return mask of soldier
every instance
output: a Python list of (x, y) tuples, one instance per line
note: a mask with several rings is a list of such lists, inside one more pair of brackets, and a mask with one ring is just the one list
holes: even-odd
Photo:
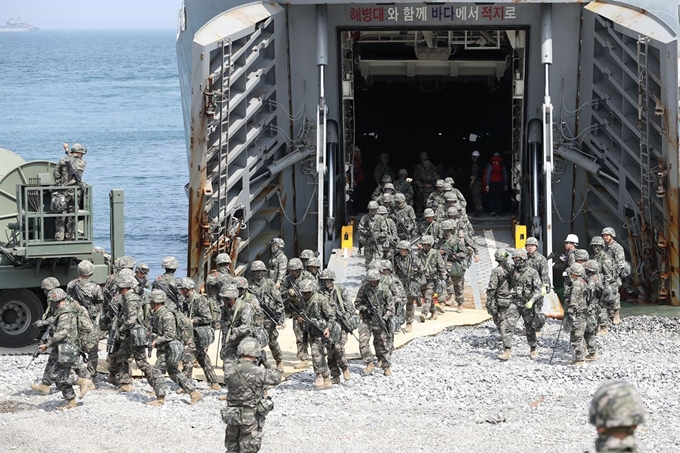
[[(320, 294), (328, 298), (335, 311), (336, 318), (343, 318), (346, 322), (348, 326), (353, 327), (352, 318), (356, 319), (356, 312), (350, 300), (346, 288), (340, 285), (335, 285), (335, 272), (329, 269), (325, 269), (321, 272), (320, 281)], [(331, 384), (340, 384), (340, 373), (346, 381), (351, 377), (348, 367), (348, 362), (346, 357), (345, 348), (348, 336), (348, 332), (343, 329), (341, 333), (340, 340), (326, 345), (328, 364), (331, 375)]]
[(512, 346), (512, 332), (505, 333), (503, 325), (506, 315), (512, 303), (512, 274), (513, 270), (508, 261), (508, 254), (506, 250), (501, 249), (497, 249), (494, 254), (494, 258), (499, 265), (492, 270), (487, 289), (487, 298), (486, 305), (487, 311), (492, 317), (494, 323), (499, 331), (503, 345), (505, 350), (510, 350)]
[(534, 237), (528, 237), (525, 243), (525, 248), (527, 252), (528, 259), (527, 260), (527, 265), (537, 270), (542, 280), (541, 295), (545, 296), (548, 292), (550, 288), (550, 270), (547, 259), (539, 252), (537, 251), (538, 247), (538, 240)]
[(415, 176), (415, 183), (418, 190), (418, 204), (421, 209), (416, 209), (419, 213), (426, 207), (426, 203), (432, 193), (435, 189), (435, 185), (438, 177), (433, 164), (429, 161), (424, 162), (424, 171), (419, 176)]
[(445, 204), (444, 193), (444, 179), (440, 179), (435, 181), (435, 189), (429, 196), (426, 202), (425, 207), (430, 208), (437, 214), (442, 208)]
[[(459, 203), (465, 208), (467, 206), (467, 202), (460, 190), (455, 187), (455, 183), (453, 178), (452, 177), (449, 177), (445, 178), (445, 184), (448, 184), (447, 183), (451, 185), (451, 189), (449, 190), (453, 191), (457, 198)], [(446, 190), (446, 185), (445, 187), (445, 192)]]
[(152, 368), (147, 359), (145, 352), (146, 346), (135, 344), (131, 330), (135, 328), (148, 329), (148, 320), (144, 320), (143, 302), (141, 298), (134, 290), (136, 280), (131, 270), (120, 273), (116, 284), (121, 294), (116, 335), (116, 339), (120, 345), (109, 365), (109, 374), (114, 376), (121, 385), (119, 392), (129, 392), (133, 390), (130, 366), (130, 361), (135, 360), (138, 369), (142, 371), (148, 382), (152, 383)]
[(587, 287), (586, 291), (587, 299), (586, 322), (584, 333), (584, 339), (589, 354), (585, 356), (585, 361), (593, 361), (597, 360), (597, 346), (596, 337), (598, 330), (601, 308), (600, 300), (602, 299), (603, 289), (602, 279), (599, 273), (599, 266), (596, 260), (588, 260), (584, 266), (586, 277), (586, 281)]
[(380, 189), (376, 195), (375, 191), (371, 200), (377, 201), (381, 205), (384, 201), (386, 196), (394, 196), (395, 191), (394, 186), (391, 182), (385, 182)]
[(586, 324), (587, 298), (587, 285), (584, 279), (585, 273), (584, 267), (579, 263), (574, 263), (569, 267), (567, 271), (573, 283), (565, 291), (565, 299), (567, 307), (567, 323), (571, 326), (570, 335), (570, 341), (574, 352), (575, 358), (570, 364), (580, 366), (584, 364), (586, 348), (584, 338), (584, 333)]
[(300, 282), (299, 288), (302, 295), (304, 307), (303, 311), (309, 321), (305, 321), (301, 316), (294, 321), (300, 325), (303, 331), (307, 332), (311, 350), (313, 368), (316, 376), (314, 387), (319, 390), (328, 389), (332, 387), (330, 373), (326, 358), (326, 352), (325, 347), (329, 340), (331, 327), (335, 319), (335, 307), (331, 306), (330, 300), (325, 296), (317, 292), (318, 284), (315, 280), (305, 279)]
[[(83, 155), (87, 153), (87, 149), (82, 145), (78, 143), (74, 144), (69, 153), (68, 144), (64, 143), (63, 146), (67, 157), (62, 158), (53, 170), (54, 186), (77, 186), (82, 189), (84, 189), (84, 184), (82, 178), (86, 165)], [(55, 234), (54, 239), (58, 241), (69, 240), (73, 240), (78, 231), (74, 231), (75, 219), (73, 216), (55, 218)], [(76, 194), (74, 189), (65, 189), (60, 191), (59, 196), (59, 202), (55, 204), (53, 195), (52, 210), (64, 214), (73, 214), (76, 210)], [(78, 202), (82, 204), (82, 198), (85, 191), (80, 189), (78, 196)]]
[(599, 387), (592, 398), (589, 413), (589, 420), (597, 429), (598, 436), (595, 443), (596, 451), (602, 453), (627, 452), (637, 453), (637, 444), (634, 433), (638, 425), (646, 423), (646, 412), (644, 404), (637, 390), (631, 385), (624, 381), (608, 381)]
[(135, 277), (137, 280), (138, 284), (136, 288), (137, 293), (141, 296), (144, 296), (145, 290), (150, 290), (151, 286), (150, 282), (148, 280), (148, 275), (150, 271), (149, 266), (145, 263), (138, 263), (135, 269)]
[(186, 303), (188, 310), (188, 318), (193, 328), (191, 337), (185, 343), (184, 357), (182, 361), (183, 367), (182, 371), (188, 379), (192, 379), (194, 359), (201, 366), (211, 390), (221, 390), (207, 350), (214, 340), (214, 331), (213, 327), (214, 317), (212, 305), (205, 296), (195, 291), (195, 282), (189, 277), (178, 279), (177, 286)]
[(484, 212), (482, 202), (482, 166), (479, 162), (480, 155), (479, 151), (475, 150), (471, 154), (472, 163), (471, 167), (469, 188), (471, 192), (473, 204), (476, 211), (474, 217), (484, 217)]
[(452, 191), (447, 191), (449, 192), (444, 192), (443, 198), (445, 203), (440, 204), (435, 212), (438, 220), (442, 221), (447, 219), (448, 215), (448, 209), (454, 207), (458, 202), (456, 196)]
[(398, 173), (398, 179), (394, 181), (395, 196), (400, 193), (404, 195), (406, 203), (411, 206), (413, 206), (414, 189), (411, 183), (411, 178), (408, 178), (408, 173), (406, 169), (400, 169)]
[(434, 238), (439, 238), (441, 235), (441, 226), (439, 222), (435, 220), (435, 213), (431, 208), (427, 208), (424, 212), (424, 221), (420, 223), (418, 234), (421, 238), (426, 235), (432, 236)]
[(414, 319), (414, 303), (420, 302), (421, 292), (421, 286), (427, 284), (424, 275), (423, 265), (419, 258), (411, 252), (411, 246), (410, 241), (399, 241), (397, 246), (399, 254), (395, 257), (394, 262), (395, 275), (399, 278), (406, 293), (405, 318), (406, 323), (405, 332), (411, 332)]
[(39, 346), (39, 352), (43, 353), (49, 348), (53, 348), (48, 361), (53, 363), (49, 373), (50, 380), (56, 383), (57, 388), (61, 391), (66, 403), (58, 408), (62, 410), (67, 410), (76, 407), (75, 396), (72, 385), (79, 385), (81, 390), (79, 397), (83, 398), (88, 391), (94, 388), (92, 381), (88, 379), (78, 378), (73, 369), (80, 358), (80, 348), (78, 344), (77, 319), (75, 308), (66, 302), (67, 294), (58, 287), (49, 292), (47, 299), (49, 303), (54, 305), (54, 330), (47, 342)]
[(410, 241), (413, 237), (417, 226), (415, 213), (412, 207), (407, 204), (405, 196), (399, 192), (395, 197), (396, 206), (394, 208), (391, 216), (397, 226), (397, 234), (400, 240), (405, 240)]
[(286, 276), (286, 271), (288, 264), (288, 259), (284, 253), (283, 250), (285, 246), (283, 239), (279, 238), (275, 238), (270, 241), (271, 258), (269, 262), (270, 274), (270, 279), (274, 281), (276, 288), (279, 289)]
[(306, 269), (309, 273), (313, 277), (314, 281), (318, 283), (319, 277), (319, 271), (321, 267), (321, 262), (318, 257), (314, 256), (308, 260), (307, 264)]
[[(281, 287), (282, 295), (287, 298), (288, 304), (292, 304), (299, 310), (304, 310), (304, 304), (299, 293), (299, 285), (304, 280), (313, 278), (309, 272), (302, 269), (302, 262), (296, 258), (292, 258), (288, 264), (288, 273)], [(293, 321), (293, 330), (296, 338), (297, 358), (301, 361), (293, 367), (296, 369), (307, 369), (311, 365), (309, 361), (309, 345), (307, 332), (300, 328), (299, 323)], [(292, 308), (289, 313), (292, 315)]]
[(278, 385), (281, 381), (281, 374), (278, 370), (266, 369), (256, 365), (263, 351), (256, 339), (246, 338), (237, 346), (237, 354), (239, 358), (232, 369), (230, 374), (225, 376), (225, 381), (228, 391), (226, 399), (228, 407), (222, 410), (222, 417), (226, 425), (225, 445), (228, 453), (258, 452), (261, 446), (265, 417), (274, 405), (265, 394), (266, 387)]
[(602, 281), (604, 294), (603, 295), (599, 324), (599, 334), (606, 334), (608, 321), (613, 318), (614, 310), (614, 302), (618, 293), (618, 273), (614, 262), (604, 249), (605, 243), (601, 236), (596, 236), (592, 238), (590, 245), (593, 251), (593, 259), (597, 261), (599, 265), (599, 271)]
[[(381, 181), (374, 190), (371, 195), (371, 200), (377, 201), (383, 193), (385, 184), (392, 183), (392, 177), (389, 175), (384, 175), (381, 180)], [(392, 184), (390, 188), (393, 190), (389, 193), (394, 193), (394, 185)]]
[(237, 348), (239, 343), (245, 338), (253, 335), (254, 327), (254, 315), (251, 305), (239, 298), (238, 288), (234, 284), (222, 286), (219, 296), (222, 300), (223, 305), (221, 319), (221, 328), (223, 333), (220, 357), (223, 362), (223, 370), (225, 376), (229, 374), (233, 365), (237, 359)]
[(620, 309), (621, 307), (619, 290), (622, 285), (621, 276), (626, 273), (626, 269), (625, 253), (623, 247), (615, 241), (616, 235), (614, 228), (610, 227), (606, 227), (601, 231), (601, 236), (605, 243), (604, 251), (610, 256), (614, 262), (617, 280), (616, 281), (617, 287), (611, 296), (608, 302), (608, 311), (612, 322), (615, 326), (620, 323)]
[(420, 321), (425, 322), (427, 313), (430, 313), (430, 319), (437, 320), (437, 313), (433, 301), (433, 295), (435, 291), (441, 293), (445, 286), (445, 282), (447, 275), (446, 266), (439, 251), (434, 248), (434, 238), (430, 235), (423, 235), (420, 241), (421, 248), (418, 258), (423, 263), (424, 275), (426, 283), (420, 287), (424, 298), (424, 302), (421, 310)]
[(211, 273), (206, 277), (205, 288), (207, 296), (218, 311), (222, 309), (221, 301), (219, 294), (223, 286), (228, 285), (235, 284), (235, 280), (231, 272), (231, 267), (232, 261), (230, 257), (227, 253), (219, 253), (215, 259), (215, 263), (217, 270)]
[[(192, 380), (179, 371), (178, 366), (184, 347), (180, 339), (182, 334), (178, 330), (178, 325), (175, 314), (164, 305), (167, 298), (165, 292), (159, 289), (153, 289), (149, 295), (149, 299), (153, 316), (151, 322), (152, 329), (155, 334), (152, 345), (157, 350), (155, 363), (153, 367), (151, 382), (156, 398), (146, 404), (154, 406), (164, 405), (167, 390), (164, 380), (166, 372), (172, 381), (179, 385), (184, 392), (190, 395), (192, 405), (202, 400), (202, 394), (198, 392)], [(183, 288), (186, 283), (182, 283)]]
[(359, 311), (362, 321), (359, 329), (360, 351), (362, 358), (366, 364), (363, 374), (371, 374), (375, 369), (369, 344), (372, 333), (375, 352), (382, 367), (385, 376), (391, 376), (390, 359), (392, 347), (391, 336), (386, 326), (390, 319), (394, 314), (395, 307), (392, 293), (387, 286), (380, 283), (380, 275), (377, 269), (372, 269), (367, 272), (366, 281), (359, 289), (354, 304)]
[(512, 279), (513, 285), (513, 300), (505, 314), (502, 324), (503, 331), (502, 335), (505, 352), (497, 357), (501, 360), (507, 360), (511, 358), (512, 337), (519, 317), (523, 318), (527, 341), (530, 347), (530, 359), (538, 359), (537, 340), (535, 327), (536, 316), (539, 312), (542, 303), (540, 292), (542, 281), (537, 271), (531, 267), (527, 266), (527, 250), (519, 249), (513, 252), (512, 256), (514, 267)]
[(164, 273), (156, 278), (152, 285), (152, 289), (161, 289), (172, 303), (173, 308), (179, 311), (186, 312), (186, 308), (182, 300), (177, 287), (177, 278), (174, 274), (179, 266), (178, 260), (172, 256), (168, 256), (163, 259), (162, 266), (165, 271)]
[(461, 204), (457, 205), (460, 221), (464, 226), (469, 237), (474, 237), (474, 229), (470, 221), (466, 211), (464, 205)]
[(568, 234), (565, 240), (564, 245), (565, 249), (565, 253), (560, 256), (560, 260), (565, 263), (564, 266), (563, 277), (565, 278), (565, 282), (569, 281), (568, 275), (566, 273), (566, 269), (574, 263), (575, 259), (574, 254), (578, 248), (579, 239), (577, 235), (573, 234)]
[(379, 256), (379, 258), (384, 259), (393, 259), (395, 252), (395, 247), (398, 240), (397, 228), (396, 224), (393, 219), (388, 216), (388, 209), (384, 206), (379, 206), (377, 213), (378, 215), (382, 216), (387, 226), (386, 236), (385, 244), (382, 251), (382, 256)]
[(267, 305), (274, 316), (274, 320), (263, 314), (261, 321), (255, 317), (255, 324), (263, 327), (267, 331), (269, 342), (269, 347), (276, 364), (278, 370), (283, 372), (282, 355), (282, 351), (277, 339), (279, 335), (276, 326), (279, 324), (283, 324), (284, 308), (280, 293), (271, 279), (265, 278), (266, 268), (263, 262), (258, 260), (251, 263), (251, 271), (252, 279), (250, 283), (250, 292), (259, 299), (259, 303)]
[[(570, 256), (573, 260), (572, 264), (577, 263), (583, 265), (589, 260), (589, 256), (588, 252), (584, 249), (576, 249)], [(564, 283), (565, 290), (572, 284), (572, 280), (569, 276), (568, 270), (566, 268), (563, 274), (563, 276), (565, 271), (567, 274), (566, 279)]]
[(360, 249), (363, 245), (364, 250), (365, 262), (367, 268), (373, 259), (380, 259), (383, 255), (383, 249), (388, 241), (388, 226), (383, 217), (377, 214), (379, 206), (375, 200), (368, 203), (368, 214), (363, 216), (359, 222), (358, 229), (360, 240)]
[(316, 256), (314, 252), (310, 249), (306, 249), (301, 252), (299, 258), (303, 264), (303, 268), (306, 269), (307, 267), (308, 261)]
[(379, 159), (380, 157), (380, 162), (376, 166), (374, 172), (375, 183), (379, 186), (383, 176), (388, 175), (393, 179), (393, 172), (389, 164), (389, 155), (386, 153), (381, 153)]
[(385, 208), (388, 214), (391, 215), (391, 214), (393, 210), (394, 199), (394, 195), (390, 194), (384, 194), (378, 201), (379, 205)]
[(99, 333), (98, 326), (104, 300), (103, 292), (98, 284), (90, 279), (94, 271), (94, 266), (90, 261), (84, 260), (78, 264), (78, 268), (80, 277), (71, 281), (67, 286), (67, 294), (81, 305), (87, 311), (89, 318), (93, 324), (92, 340), (88, 342), (90, 347), (86, 352), (88, 356), (87, 368), (92, 377), (96, 375), (98, 363), (98, 343)]
[(447, 271), (447, 280), (451, 280), (451, 287), (448, 294), (454, 293), (458, 313), (463, 313), (464, 295), (464, 281), (465, 273), (469, 265), (469, 256), (468, 249), (465, 243), (464, 234), (463, 230), (458, 230), (457, 234), (453, 234), (453, 224), (451, 220), (447, 220), (442, 223), (443, 239), (440, 248), (440, 252), (444, 258)]

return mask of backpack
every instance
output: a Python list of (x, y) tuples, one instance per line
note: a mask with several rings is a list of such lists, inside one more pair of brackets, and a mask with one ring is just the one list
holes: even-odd
[(175, 319), (177, 334), (177, 339), (185, 343), (189, 341), (193, 338), (193, 327), (188, 317), (183, 313), (174, 309), (168, 308), (168, 310), (174, 315)]
[(95, 329), (94, 325), (91, 320), (87, 311), (83, 306), (82, 309), (76, 309), (75, 311), (78, 337), (77, 335), (79, 346), (85, 351), (92, 349), (97, 344), (98, 340), (97, 336), (94, 335)]

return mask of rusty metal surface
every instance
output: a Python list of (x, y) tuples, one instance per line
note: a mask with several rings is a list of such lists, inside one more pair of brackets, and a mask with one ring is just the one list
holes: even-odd
[(585, 9), (597, 14), (601, 15), (624, 27), (628, 28), (636, 32), (649, 37), (665, 44), (672, 42), (676, 38), (671, 30), (664, 28), (662, 24), (649, 15), (648, 11), (642, 10), (637, 10), (616, 5), (594, 1), (585, 6)]

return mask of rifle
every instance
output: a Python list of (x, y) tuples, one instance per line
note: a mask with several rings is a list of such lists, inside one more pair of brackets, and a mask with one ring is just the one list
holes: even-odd
[(147, 357), (151, 359), (153, 348), (153, 335), (152, 328), (153, 330), (153, 325), (151, 321), (149, 321), (148, 335), (147, 350)]
[(312, 321), (303, 310), (299, 308), (288, 299), (287, 298), (288, 305), (297, 317), (302, 318), (305, 323), (308, 327), (310, 334), (314, 334), (316, 336), (321, 337), (323, 344), (330, 344), (332, 343), (329, 338), (324, 337), (324, 330), (320, 328), (317, 324)]
[(373, 229), (369, 228), (368, 232), (371, 240), (375, 246), (376, 247), (376, 251), (379, 250), (381, 250), (381, 248), (376, 237), (374, 232)]
[(373, 316), (377, 320), (379, 325), (382, 330), (389, 334), (390, 333), (385, 321), (378, 313), (376, 308), (367, 298), (365, 302), (366, 304), (366, 310), (369, 315)]
[(74, 177), (78, 185), (82, 185), (82, 175), (79, 174), (71, 157), (68, 149), (68, 145), (64, 144), (65, 155), (66, 153), (68, 157), (66, 158), (69, 173), (69, 177)]
[(109, 305), (112, 315), (113, 313), (113, 321), (110, 327), (108, 336), (107, 341), (107, 350), (106, 348), (108, 354), (113, 354), (116, 350), (116, 345), (115, 336), (117, 328), (119, 312), (118, 306), (114, 308), (114, 303)]
[(350, 327), (348, 322), (344, 316), (338, 315), (337, 320), (343, 330), (351, 335), (358, 341), (359, 341), (359, 339), (354, 333)]
[(75, 300), (82, 306), (89, 311), (90, 307), (89, 303), (85, 302), (86, 300), (81, 288), (80, 287), (76, 281), (73, 286)]
[(401, 227), (404, 233), (407, 238), (411, 235), (403, 222), (399, 216), (395, 214), (394, 219), (396, 220), (397, 226), (397, 227)]
[(184, 312), (182, 305), (179, 301), (177, 297), (172, 291), (169, 287), (159, 280), (157, 280), (153, 283), (164, 292), (165, 292), (167, 297), (173, 302), (178, 310)]
[(263, 300), (254, 293), (252, 291), (251, 294), (259, 304), (264, 314), (276, 325), (280, 326), (284, 326), (283, 322), (269, 306), (265, 304)]
[(30, 366), (31, 366), (33, 362), (40, 354), (40, 347), (44, 344), (46, 344), (48, 340), (52, 333), (53, 326), (49, 325), (45, 330), (41, 338), (38, 346), (34, 352), (33, 352), (31, 361), (29, 363), (26, 367), (27, 370)]

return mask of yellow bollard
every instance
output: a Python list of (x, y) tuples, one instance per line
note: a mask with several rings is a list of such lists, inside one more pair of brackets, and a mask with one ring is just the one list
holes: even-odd
[(520, 249), (525, 247), (526, 239), (527, 239), (526, 232), (527, 229), (525, 225), (515, 224), (515, 248)]
[(350, 225), (342, 226), (341, 231), (342, 238), (341, 239), (341, 248), (349, 250), (353, 247), (353, 224), (348, 224)]

